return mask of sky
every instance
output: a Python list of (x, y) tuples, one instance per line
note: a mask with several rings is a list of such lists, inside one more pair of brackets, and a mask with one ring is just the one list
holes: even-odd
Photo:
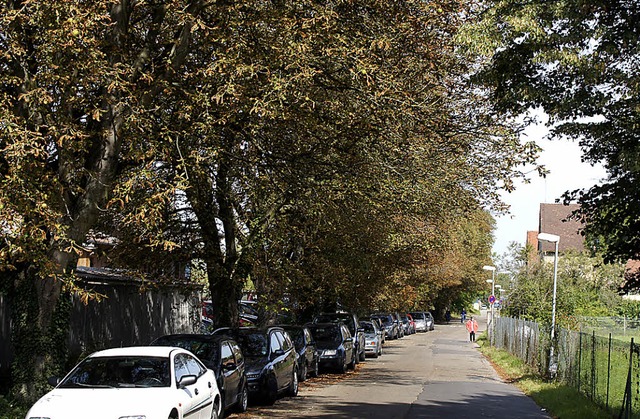
[(526, 232), (532, 230), (538, 230), (539, 203), (554, 203), (565, 191), (591, 187), (606, 177), (606, 172), (602, 166), (593, 167), (586, 163), (581, 162), (581, 151), (577, 143), (566, 140), (558, 140), (550, 141), (544, 137), (548, 132), (547, 128), (542, 124), (529, 127), (523, 134), (522, 141), (534, 141), (543, 149), (537, 162), (546, 166), (550, 173), (544, 178), (540, 178), (536, 172), (530, 174), (531, 184), (518, 183), (515, 191), (511, 193), (503, 193), (502, 198), (504, 202), (510, 205), (510, 213), (505, 216), (496, 217), (497, 228), (494, 233), (495, 239), (492, 250), (499, 255), (505, 253), (509, 244), (515, 241), (524, 247), (526, 240)]

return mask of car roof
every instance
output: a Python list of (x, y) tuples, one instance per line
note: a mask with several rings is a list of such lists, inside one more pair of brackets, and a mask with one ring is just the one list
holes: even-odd
[(151, 342), (151, 346), (160, 339), (172, 341), (189, 339), (190, 340), (206, 342), (214, 342), (226, 340), (232, 340), (234, 339), (230, 336), (223, 334), (212, 335), (208, 334), (171, 334), (167, 335), (164, 335), (158, 338)]
[(185, 351), (181, 348), (165, 346), (134, 346), (132, 347), (114, 348), (102, 350), (91, 354), (90, 357), (104, 357), (127, 356), (140, 356), (163, 357), (169, 357), (174, 350)]

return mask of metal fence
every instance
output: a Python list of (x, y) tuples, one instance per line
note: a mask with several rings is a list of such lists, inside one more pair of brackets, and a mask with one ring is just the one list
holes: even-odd
[[(575, 388), (615, 417), (624, 418), (640, 418), (640, 345), (636, 344), (632, 336), (628, 341), (614, 338), (611, 332), (606, 337), (592, 329), (588, 332), (577, 332), (560, 329), (557, 334), (554, 346), (557, 364), (556, 379)], [(505, 350), (521, 359), (540, 374), (545, 376), (549, 374), (550, 329), (533, 322), (505, 317), (495, 319), (491, 340), (491, 344), (498, 348)]]

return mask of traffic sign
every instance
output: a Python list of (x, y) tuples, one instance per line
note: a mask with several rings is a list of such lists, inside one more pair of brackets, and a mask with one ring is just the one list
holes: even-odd
[(489, 300), (488, 298), (489, 303), (494, 304), (496, 300), (496, 297), (493, 295), (489, 296)]

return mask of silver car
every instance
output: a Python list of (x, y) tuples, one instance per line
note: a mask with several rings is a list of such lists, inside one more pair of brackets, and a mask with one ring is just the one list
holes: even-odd
[(425, 312), (410, 312), (411, 316), (412, 316), (415, 323), (415, 328), (416, 332), (426, 332), (429, 330), (429, 326), (427, 323), (427, 316)]
[(382, 354), (382, 346), (381, 335), (380, 331), (375, 323), (370, 321), (360, 321), (360, 327), (364, 328), (365, 340), (365, 354), (374, 358), (376, 358)]

